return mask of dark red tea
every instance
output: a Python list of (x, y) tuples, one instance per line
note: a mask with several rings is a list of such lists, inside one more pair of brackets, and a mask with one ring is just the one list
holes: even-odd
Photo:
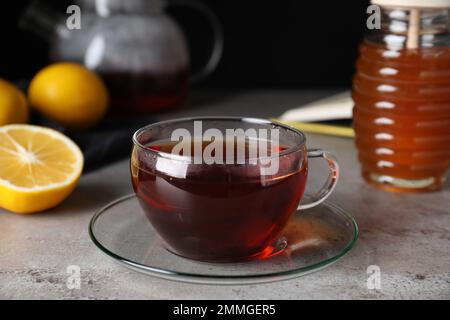
[(121, 114), (152, 113), (171, 108), (181, 106), (187, 98), (188, 88), (188, 73), (186, 69), (175, 73), (165, 74), (139, 73), (134, 74), (125, 72), (105, 73), (101, 74), (111, 94), (111, 101), (113, 112)]
[[(131, 166), (133, 187), (151, 223), (166, 242), (172, 251), (180, 255), (194, 259), (208, 261), (226, 261), (246, 259), (264, 254), (265, 250), (277, 239), (292, 213), (296, 210), (298, 203), (304, 192), (307, 175), (307, 163), (300, 152), (291, 153), (278, 157), (279, 165), (279, 173), (267, 177), (260, 174), (260, 164), (249, 165), (229, 164), (194, 164), (181, 160), (175, 160), (162, 156), (152, 156), (150, 152), (144, 152), (134, 149)], [(171, 153), (173, 142), (148, 145), (150, 149)]]

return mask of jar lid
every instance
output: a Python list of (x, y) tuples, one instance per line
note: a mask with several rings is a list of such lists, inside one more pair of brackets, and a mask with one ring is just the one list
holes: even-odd
[(372, 3), (377, 5), (384, 6), (393, 6), (413, 8), (450, 8), (450, 0), (371, 0)]

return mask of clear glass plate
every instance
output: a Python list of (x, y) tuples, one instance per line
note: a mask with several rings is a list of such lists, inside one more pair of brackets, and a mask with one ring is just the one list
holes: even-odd
[(301, 211), (294, 214), (285, 229), (283, 234), (288, 244), (284, 250), (276, 255), (266, 259), (234, 263), (210, 263), (194, 261), (180, 257), (166, 250), (161, 241), (142, 210), (135, 195), (129, 195), (116, 200), (99, 210), (93, 217), (90, 223), (89, 231), (92, 241), (105, 253), (124, 266), (149, 275), (170, 280), (208, 284), (245, 284), (260, 283), (290, 279), (319, 270), (332, 264), (344, 256), (354, 245), (358, 236), (357, 224), (351, 216), (340, 208), (327, 201), (317, 207)]

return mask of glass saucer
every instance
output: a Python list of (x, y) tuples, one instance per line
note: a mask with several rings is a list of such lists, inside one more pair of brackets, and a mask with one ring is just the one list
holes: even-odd
[(276, 255), (266, 259), (234, 263), (212, 263), (200, 262), (183, 258), (168, 251), (163, 245), (141, 208), (135, 195), (129, 195), (116, 200), (99, 210), (93, 217), (90, 223), (89, 232), (92, 241), (105, 253), (124, 266), (149, 275), (170, 280), (208, 284), (244, 284), (261, 283), (289, 279), (304, 275), (321, 269), (332, 264), (344, 256), (354, 245), (358, 236), (357, 224), (351, 216), (340, 208), (327, 201), (316, 207), (298, 212), (293, 215), (283, 233), (288, 245), (284, 250)]

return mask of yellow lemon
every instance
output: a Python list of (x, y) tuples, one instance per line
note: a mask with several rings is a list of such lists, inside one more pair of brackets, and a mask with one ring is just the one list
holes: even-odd
[(99, 122), (107, 111), (109, 98), (107, 90), (101, 78), (93, 72), (78, 64), (72, 63), (57, 63), (46, 67), (37, 73), (31, 81), (28, 94), (31, 106), (49, 118), (70, 129), (80, 130), (90, 128)]
[(12, 124), (0, 127), (0, 207), (18, 213), (33, 213), (51, 208), (62, 202), (74, 189), (82, 172), (83, 164), (83, 156), (77, 145), (64, 135), (52, 129), (31, 125)]
[(15, 86), (7, 81), (0, 79), (0, 126), (2, 125), (14, 123), (27, 123), (29, 115), (28, 105), (25, 97), (23, 93)]

